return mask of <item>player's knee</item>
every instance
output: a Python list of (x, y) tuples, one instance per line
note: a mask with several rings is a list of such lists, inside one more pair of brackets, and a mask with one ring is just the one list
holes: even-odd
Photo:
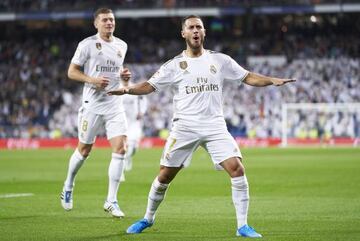
[(175, 176), (171, 173), (163, 171), (158, 175), (158, 180), (159, 182), (164, 184), (168, 184), (173, 180)]
[(177, 174), (181, 169), (183, 167), (166, 167), (161, 165), (160, 167), (160, 171), (158, 177), (159, 182), (161, 183), (168, 184), (174, 179)]
[(82, 148), (78, 148), (79, 153), (85, 158), (87, 158), (89, 155), (91, 151), (91, 146), (90, 148), (88, 147), (80, 147)]
[(237, 177), (244, 176), (245, 174), (245, 169), (243, 165), (237, 165), (233, 167), (229, 170), (229, 173), (232, 178), (233, 177)]
[(113, 150), (113, 153), (118, 153), (116, 154), (124, 155), (126, 152), (126, 148), (123, 144), (122, 146), (115, 147)]
[(168, 184), (170, 183), (172, 179), (169, 175), (165, 174), (162, 174), (158, 176), (158, 179), (160, 183)]

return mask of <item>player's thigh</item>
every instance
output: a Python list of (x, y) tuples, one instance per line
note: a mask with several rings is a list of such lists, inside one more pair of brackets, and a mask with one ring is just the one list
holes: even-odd
[(242, 159), (242, 155), (238, 145), (237, 144), (233, 137), (226, 131), (224, 131), (224, 132), (216, 134), (210, 135), (206, 138), (206, 140), (202, 145), (207, 151), (211, 157), (216, 169), (222, 170), (223, 169), (220, 163), (230, 158), (235, 157)]
[(128, 126), (124, 111), (120, 113), (116, 113), (104, 115), (105, 128), (107, 137), (108, 141), (109, 140), (115, 137), (122, 136), (126, 136), (127, 132), (127, 128)]
[(78, 137), (80, 142), (84, 144), (92, 144), (94, 143), (99, 130), (103, 123), (103, 121), (100, 115), (94, 113), (89, 111), (82, 107), (79, 109), (78, 118)]
[(163, 152), (160, 163), (162, 166), (169, 167), (182, 167), (185, 163), (189, 165), (193, 153), (197, 148), (199, 146), (200, 140), (196, 133), (192, 132), (184, 131), (172, 131), (167, 139)]

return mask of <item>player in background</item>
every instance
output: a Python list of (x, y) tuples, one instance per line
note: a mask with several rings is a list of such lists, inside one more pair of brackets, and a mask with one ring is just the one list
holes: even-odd
[[(143, 118), (147, 108), (147, 101), (144, 96), (124, 95), (123, 98), (123, 103), (126, 115), (128, 125), (127, 140), (127, 150), (125, 158), (125, 168), (122, 170), (129, 171), (132, 169), (132, 157), (135, 153), (139, 146), (140, 141), (143, 134), (142, 129), (143, 131)], [(122, 80), (123, 87), (129, 87), (132, 83), (127, 78)], [(121, 181), (125, 181), (125, 177), (124, 172), (121, 177)]]
[(108, 95), (121, 95), (125, 94), (136, 95), (143, 95), (163, 89), (168, 86), (172, 86), (174, 90), (173, 107), (174, 105), (173, 127), (167, 140), (160, 162), (160, 172), (151, 185), (146, 212), (144, 218), (136, 222), (127, 229), (127, 233), (139, 233), (153, 225), (156, 211), (163, 200), (169, 185), (176, 175), (191, 158), (194, 151), (201, 145), (209, 153), (216, 168), (225, 170), (230, 175), (233, 202), (237, 219), (236, 235), (253, 238), (263, 237), (247, 224), (247, 220), (249, 200), (249, 189), (244, 167), (242, 163), (242, 156), (238, 146), (234, 139), (227, 130), (222, 108), (222, 95), (223, 81), (227, 80), (239, 84), (243, 83), (254, 86), (266, 86), (271, 85), (280, 86), (296, 80), (269, 77), (247, 71), (239, 65), (228, 55), (204, 49), (203, 45), (205, 36), (205, 31), (201, 17), (192, 15), (183, 19), (181, 33), (186, 42), (187, 48), (179, 55), (165, 63), (148, 81), (114, 91), (110, 91)]
[(127, 50), (127, 44), (123, 41), (113, 35), (115, 28), (115, 20), (114, 15), (111, 9), (101, 8), (94, 13), (94, 25), (97, 30), (97, 34), (89, 37), (79, 43), (68, 70), (68, 77), (72, 80), (84, 83), (82, 99), (82, 105), (79, 110), (78, 119), (78, 136), (79, 140), (78, 145), (71, 157), (69, 163), (67, 175), (61, 195), (61, 203), (63, 208), (68, 211), (73, 208), (73, 191), (75, 178), (77, 173), (89, 155), (100, 128), (105, 127), (107, 139), (109, 140), (112, 150), (111, 160), (108, 170), (109, 183), (108, 188), (108, 194), (103, 207), (105, 211), (109, 212), (113, 217), (125, 217), (119, 206), (117, 200), (117, 195), (121, 176), (124, 165), (124, 160), (126, 149), (126, 141), (127, 123), (123, 106), (122, 99), (107, 95), (107, 91), (119, 88), (121, 79), (129, 79), (131, 76), (130, 70), (122, 67)]

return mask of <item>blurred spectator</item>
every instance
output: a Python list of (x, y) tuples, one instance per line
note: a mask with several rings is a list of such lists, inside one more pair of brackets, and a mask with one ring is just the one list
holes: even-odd
[[(310, 24), (307, 17), (291, 16), (291, 24), (288, 17), (259, 16), (248, 22), (248, 26), (236, 26), (244, 20), (236, 17), (217, 19), (205, 17), (204, 21), (215, 22), (216, 31), (208, 30), (206, 48), (221, 51), (232, 56), (247, 69), (267, 75), (297, 78), (298, 82), (280, 89), (273, 87), (262, 89), (241, 85), (224, 84), (224, 114), (230, 130), (234, 135), (253, 137), (281, 137), (281, 104), (286, 102), (293, 103), (337, 103), (360, 102), (360, 45), (359, 36), (360, 16), (350, 14), (345, 16), (324, 15), (319, 25)], [(81, 86), (72, 81), (67, 80), (66, 71), (77, 42), (88, 34), (88, 29), (82, 27), (74, 27), (63, 22), (49, 24), (50, 28), (30, 29), (17, 23), (4, 25), (4, 33), (0, 38), (0, 137), (45, 137), (58, 136), (76, 136), (76, 113), (80, 105), (77, 96)], [(182, 42), (178, 40), (179, 18), (161, 19), (124, 19), (119, 22), (118, 30), (129, 44), (126, 65), (132, 70), (134, 81), (147, 80), (164, 61), (181, 52), (184, 46)], [(324, 121), (316, 124), (317, 113), (306, 117), (306, 113), (299, 112), (291, 116), (291, 121), (297, 124), (290, 128), (291, 135), (307, 136), (310, 130), (317, 130), (317, 135), (328, 136), (330, 132), (343, 136), (358, 136), (360, 131), (360, 114), (344, 114), (334, 113)], [(156, 95), (149, 95), (149, 111), (145, 117), (145, 136), (158, 136), (161, 129), (171, 126), (171, 101), (169, 92), (164, 91)], [(288, 62), (281, 65), (266, 62), (251, 65), (246, 63), (248, 56), (276, 55), (285, 56)], [(39, 1), (14, 1), (15, 3), (33, 5)], [(137, 1), (118, 1), (129, 6), (140, 3)], [(51, 6), (55, 1), (44, 0), (43, 6)], [(11, 1), (3, 1), (0, 6), (14, 3)], [(175, 3), (181, 5), (182, 0)]]
[[(245, 0), (241, 1), (235, 0), (191, 0), (193, 1), (185, 0), (106, 0), (106, 6), (114, 9), (145, 8), (153, 8), (196, 7), (242, 7), (265, 6), (298, 5), (324, 4), (329, 3), (337, 4), (340, 0)], [(102, 1), (63, 0), (62, 1), (52, 0), (2, 0), (0, 4), (0, 11), (13, 11), (17, 12), (30, 11), (65, 11), (69, 9), (76, 10), (82, 10), (95, 9), (104, 5)], [(339, 2), (351, 3), (358, 2), (355, 0), (343, 0)]]

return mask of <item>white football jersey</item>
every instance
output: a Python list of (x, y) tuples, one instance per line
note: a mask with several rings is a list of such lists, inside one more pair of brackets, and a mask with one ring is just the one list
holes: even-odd
[(123, 98), (123, 104), (125, 111), (128, 124), (131, 125), (131, 123), (138, 121), (138, 117), (139, 115), (143, 116), (145, 114), (147, 107), (147, 102), (145, 96), (131, 95), (124, 95)]
[(83, 71), (87, 76), (96, 77), (104, 76), (109, 78), (110, 82), (106, 89), (98, 89), (95, 85), (87, 83), (84, 84), (82, 106), (91, 111), (97, 114), (107, 114), (119, 112), (123, 112), (124, 110), (122, 104), (122, 97), (116, 96), (108, 96), (106, 91), (119, 88), (120, 86), (120, 72), (122, 71), (124, 59), (127, 51), (127, 44), (119, 38), (113, 37), (113, 41), (109, 42), (102, 40), (98, 34), (87, 38), (80, 42), (72, 59), (71, 63), (81, 66), (83, 66)]
[(185, 52), (163, 64), (161, 67), (148, 81), (157, 91), (169, 86), (173, 87), (174, 94), (173, 101), (174, 114), (173, 118), (174, 124), (177, 120), (179, 125), (192, 129), (203, 130), (207, 130), (226, 129), (226, 126), (223, 114), (222, 95), (223, 84), (224, 80), (228, 80), (240, 83), (244, 80), (248, 73), (248, 71), (241, 67), (237, 62), (227, 55), (209, 50), (205, 50), (201, 56), (193, 58), (186, 56)]
[[(147, 108), (147, 101), (145, 97), (146, 96), (130, 95), (124, 95), (123, 98), (123, 103), (126, 115), (128, 126), (127, 138), (129, 145), (131, 141), (132, 142), (139, 142), (142, 136), (143, 123), (142, 120)], [(140, 114), (141, 118), (139, 120), (139, 116)]]

